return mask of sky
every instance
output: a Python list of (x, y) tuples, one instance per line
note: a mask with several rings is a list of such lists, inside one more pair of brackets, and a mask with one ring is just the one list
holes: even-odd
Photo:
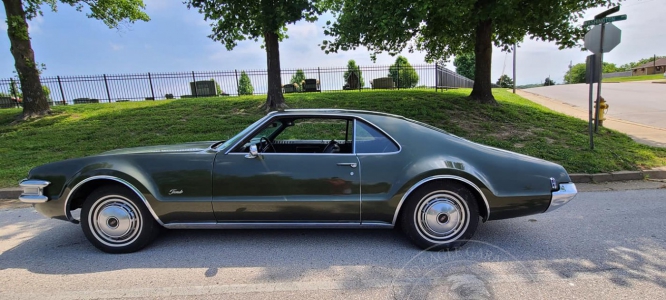
[[(190, 10), (179, 0), (144, 0), (151, 21), (134, 23), (119, 29), (109, 29), (100, 21), (89, 19), (84, 14), (66, 5), (60, 5), (57, 13), (45, 11), (44, 16), (33, 20), (28, 24), (37, 63), (46, 65), (43, 76), (143, 73), (152, 72), (211, 71), (266, 69), (266, 55), (259, 43), (251, 41), (240, 42), (235, 49), (228, 51), (222, 44), (207, 37), (211, 31), (210, 26), (196, 10)], [(628, 20), (615, 23), (622, 31), (622, 42), (612, 52), (605, 54), (604, 61), (615, 63), (619, 65), (654, 55), (666, 55), (666, 36), (664, 14), (666, 10), (666, 0), (628, 0), (623, 3), (620, 14), (628, 14)], [(392, 64), (396, 58), (385, 54), (380, 55), (374, 64), (366, 48), (326, 55), (317, 45), (326, 38), (322, 26), (332, 17), (326, 13), (315, 24), (302, 21), (288, 27), (289, 38), (280, 44), (281, 68), (344, 67), (349, 59), (353, 59), (361, 66), (386, 65)], [(589, 53), (576, 49), (559, 50), (554, 43), (531, 40), (527, 36), (517, 51), (517, 85), (543, 82), (549, 76), (560, 84), (570, 62), (582, 64)], [(0, 79), (13, 76), (14, 62), (9, 50), (6, 22), (1, 22), (0, 51)], [(493, 82), (503, 74), (512, 74), (512, 56), (494, 47), (492, 63)], [(403, 55), (407, 57), (411, 64), (424, 64), (425, 53), (404, 51)], [(589, 19), (606, 8), (596, 8), (585, 12), (585, 19)], [(450, 61), (446, 67), (455, 70)], [(0, 6), (0, 11), (5, 17), (4, 8)]]

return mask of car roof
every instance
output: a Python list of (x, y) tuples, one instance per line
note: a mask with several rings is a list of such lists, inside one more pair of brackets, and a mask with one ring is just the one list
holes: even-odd
[(305, 114), (312, 115), (329, 115), (342, 114), (352, 116), (358, 116), (369, 115), (390, 117), (402, 119), (406, 119), (403, 116), (381, 112), (374, 111), (360, 110), (339, 109), (327, 108), (323, 109), (288, 109), (281, 111), (274, 111), (268, 114), (270, 115), (273, 114), (281, 116), (296, 115), (301, 115)]

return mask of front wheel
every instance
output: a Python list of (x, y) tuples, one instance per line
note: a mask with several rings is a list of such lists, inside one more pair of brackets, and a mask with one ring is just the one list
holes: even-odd
[(404, 233), (418, 246), (427, 250), (453, 250), (462, 246), (475, 234), (479, 221), (478, 206), (475, 197), (465, 185), (450, 181), (433, 181), (425, 184), (412, 193), (406, 201), (404, 210), (401, 214), (401, 223)]
[(82, 229), (87, 239), (97, 248), (107, 253), (130, 253), (141, 249), (153, 241), (159, 231), (159, 226), (140, 199), (131, 191), (124, 187), (115, 185), (99, 187), (89, 195), (83, 205), (81, 212), (81, 221)]

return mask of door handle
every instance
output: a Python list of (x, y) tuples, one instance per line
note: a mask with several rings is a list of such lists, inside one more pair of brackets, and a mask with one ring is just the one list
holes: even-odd
[(357, 163), (337, 163), (338, 166), (348, 166), (352, 168), (356, 168), (357, 167)]

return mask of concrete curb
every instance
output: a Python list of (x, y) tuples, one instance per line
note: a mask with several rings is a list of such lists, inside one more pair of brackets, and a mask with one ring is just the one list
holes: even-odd
[(22, 192), (22, 189), (18, 188), (8, 188), (4, 189), (0, 189), (0, 199), (18, 199), (18, 198)]
[[(646, 179), (666, 179), (666, 168), (659, 168), (657, 169), (638, 171), (620, 171), (608, 173), (584, 174), (579, 173), (569, 174), (569, 175), (573, 183), (597, 183), (617, 181), (643, 180)], [(23, 191), (19, 188), (8, 188), (4, 189), (0, 189), (0, 199), (17, 199)]]

